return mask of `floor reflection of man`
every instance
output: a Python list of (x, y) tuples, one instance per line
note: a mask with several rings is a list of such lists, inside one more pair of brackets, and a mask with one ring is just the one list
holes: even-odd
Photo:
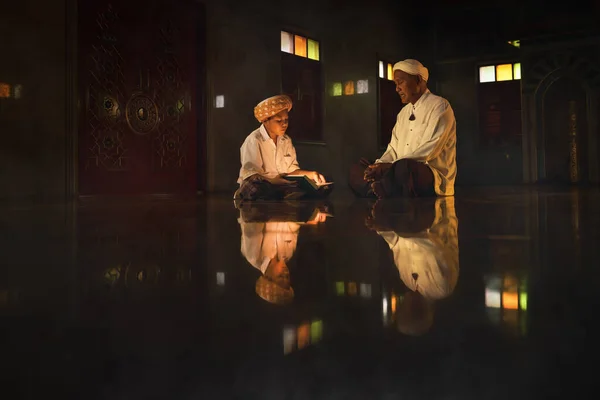
[(241, 208), (241, 215), (238, 221), (241, 228), (241, 253), (252, 266), (261, 271), (261, 275), (256, 282), (255, 290), (259, 297), (269, 302), (282, 305), (290, 303), (294, 296), (294, 291), (291, 285), (288, 264), (295, 252), (300, 228), (303, 224), (314, 225), (324, 222), (330, 214), (325, 208), (316, 207), (305, 222), (296, 216), (302, 213), (296, 213), (296, 208), (276, 209), (270, 216), (267, 210), (260, 210), (255, 207), (249, 206)]
[(411, 335), (420, 335), (426, 333), (433, 324), (434, 302), (447, 297), (452, 294), (457, 283), (459, 272), (458, 223), (455, 210), (453, 197), (440, 197), (433, 202), (420, 200), (391, 205), (392, 209), (383, 202), (378, 202), (374, 208), (371, 216), (366, 224), (376, 231), (387, 243), (392, 251), (395, 265), (398, 269), (401, 279), (409, 290), (404, 295), (396, 308), (396, 321), (398, 329), (403, 333)]

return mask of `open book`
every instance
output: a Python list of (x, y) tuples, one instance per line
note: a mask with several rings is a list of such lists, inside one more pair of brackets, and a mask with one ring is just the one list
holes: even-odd
[(298, 183), (298, 186), (302, 189), (306, 191), (317, 191), (322, 188), (329, 185), (333, 185), (333, 182), (327, 182), (320, 184), (308, 177), (304, 175), (285, 175), (284, 179)]

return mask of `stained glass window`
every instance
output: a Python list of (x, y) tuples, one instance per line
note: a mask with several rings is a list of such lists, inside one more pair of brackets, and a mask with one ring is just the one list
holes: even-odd
[(294, 350), (296, 343), (296, 329), (293, 327), (288, 327), (290, 326), (283, 328), (283, 342), (284, 354), (288, 354), (292, 352)]
[(20, 99), (22, 96), (23, 85), (18, 84), (13, 87), (13, 97), (16, 99)]
[(394, 294), (392, 294), (391, 297), (391, 302), (390, 306), (392, 314), (395, 314), (396, 312), (398, 300), (398, 297)]
[[(379, 124), (378, 143), (379, 147), (383, 149), (390, 141), (391, 137), (391, 133), (396, 122), (398, 113), (403, 107), (401, 100), (396, 91), (396, 86), (393, 80), (393, 63), (383, 60), (379, 60), (379, 79), (377, 79), (378, 91), (378, 100), (379, 106), (378, 114)], [(368, 80), (364, 89), (368, 92)], [(361, 86), (357, 91), (363, 89)]]
[(322, 338), (323, 334), (323, 323), (321, 320), (317, 320), (312, 322), (310, 327), (311, 331), (311, 343), (315, 343), (319, 342)]
[(302, 349), (310, 344), (310, 325), (307, 323), (303, 323), (305, 324), (300, 325), (297, 330), (297, 345), (298, 349)]
[(328, 92), (331, 96), (342, 96), (342, 88), (340, 87), (339, 94), (334, 86), (324, 89), (322, 85), (322, 75), (320, 59), (320, 42), (303, 36), (282, 31), (281, 74), (281, 88), (282, 92), (296, 99), (294, 104), (295, 122), (290, 128), (289, 134), (294, 137), (294, 141), (322, 141), (323, 101), (322, 97), (324, 92)]
[(293, 54), (293, 43), (294, 43), (292, 34), (284, 31), (281, 31), (281, 51), (288, 53)]
[(355, 91), (354, 82), (355, 81), (348, 81), (344, 83), (344, 95), (353, 95)]
[(519, 295), (519, 301), (520, 309), (524, 311), (528, 310), (527, 309), (527, 302), (528, 296), (527, 292), (521, 292)]
[(293, 54), (297, 56), (310, 59), (316, 61), (320, 61), (320, 45), (318, 41), (304, 37), (300, 35), (296, 35), (285, 31), (281, 31), (281, 51), (286, 53)]
[(518, 305), (518, 293), (516, 292), (504, 291), (502, 294), (502, 300), (503, 308), (506, 309), (516, 310), (519, 308)]
[(513, 64), (513, 77), (516, 81), (517, 80), (521, 79), (521, 65), (520, 63), (517, 63)]
[(515, 63), (513, 64), (504, 64), (483, 66), (479, 68), (479, 83), (495, 82), (508, 81), (513, 80), (517, 80), (521, 79), (521, 63)]
[(491, 65), (493, 66), (484, 66), (479, 68), (479, 81), (480, 83), (493, 82), (496, 80), (495, 73), (495, 66)]
[(217, 272), (216, 275), (216, 279), (217, 285), (222, 286), (226, 285), (225, 284), (225, 273), (223, 272)]
[(305, 57), (307, 57), (307, 39), (304, 37), (296, 35), (294, 35), (294, 54), (298, 56)]
[(379, 78), (381, 78), (394, 81), (393, 80), (393, 63), (388, 62), (384, 61), (379, 61)]
[(342, 96), (342, 84), (341, 82), (337, 82), (332, 85), (332, 95), (335, 96)]
[(309, 39), (308, 40), (308, 58), (314, 60), (319, 61), (320, 57), (319, 56), (319, 43), (316, 41)]
[(361, 297), (366, 298), (370, 298), (371, 296), (372, 289), (370, 284), (362, 283), (360, 285), (360, 293)]
[(357, 286), (356, 282), (349, 282), (348, 285), (348, 295), (351, 296), (356, 296), (357, 294)]
[(504, 64), (500, 65), (496, 65), (496, 81), (508, 81), (513, 79), (513, 68), (512, 64)]
[(357, 91), (356, 89), (357, 94), (363, 94), (368, 93), (368, 80), (358, 80), (357, 83)]
[(523, 278), (520, 282), (519, 287), (519, 304), (520, 308), (522, 311), (526, 311), (527, 309), (528, 291), (527, 278)]
[(501, 306), (501, 298), (500, 291), (496, 289), (487, 288), (485, 291), (485, 301), (486, 307), (496, 308), (500, 308)]
[(0, 98), (6, 98), (10, 97), (10, 85), (3, 83), (0, 82)]

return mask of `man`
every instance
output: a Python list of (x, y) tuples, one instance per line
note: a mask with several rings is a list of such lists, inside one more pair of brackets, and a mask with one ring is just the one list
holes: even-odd
[(402, 197), (449, 196), (454, 195), (454, 184), (457, 172), (456, 161), (456, 123), (453, 111), (447, 100), (430, 92), (427, 87), (429, 72), (418, 60), (406, 59), (395, 64), (393, 68), (396, 90), (405, 105), (398, 115), (392, 134), (391, 140), (384, 154), (373, 163), (363, 159), (351, 169), (349, 183), (358, 196), (379, 198)]
[(453, 197), (438, 197), (432, 202), (424, 200), (410, 200), (391, 202), (377, 202), (373, 208), (371, 215), (366, 222), (367, 226), (377, 232), (388, 243), (401, 279), (409, 290), (403, 294), (403, 298), (396, 310), (396, 320), (398, 328), (403, 334), (420, 335), (428, 331), (433, 323), (435, 301), (446, 298), (454, 292), (459, 276), (459, 253), (458, 224)]

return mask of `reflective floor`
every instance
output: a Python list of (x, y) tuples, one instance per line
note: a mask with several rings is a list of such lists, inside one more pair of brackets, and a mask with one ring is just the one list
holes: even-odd
[(62, 399), (498, 399), (595, 398), (598, 325), (600, 279), (600, 195), (597, 189), (484, 188), (458, 190), (455, 198), (382, 201), (358, 200), (340, 190), (327, 202), (236, 204), (226, 195), (186, 201), (140, 200), (83, 201), (78, 204), (37, 207), (0, 207), (0, 378), (3, 399), (37, 399), (58, 395)]

